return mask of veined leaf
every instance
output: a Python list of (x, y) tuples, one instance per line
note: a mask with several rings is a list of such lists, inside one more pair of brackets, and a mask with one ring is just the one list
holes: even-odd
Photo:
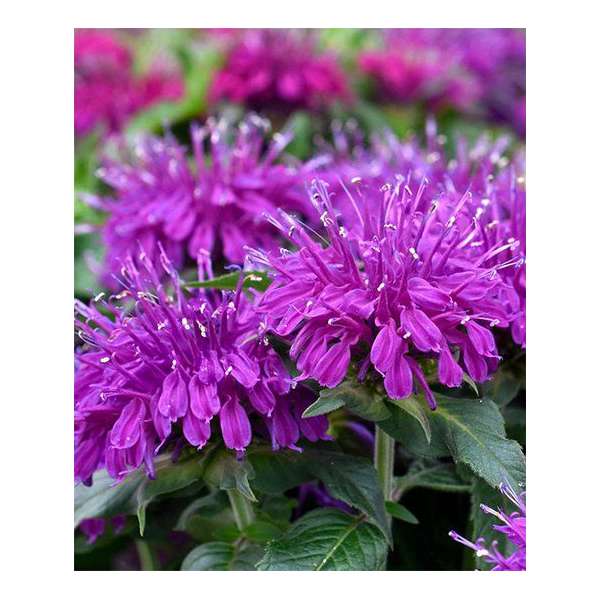
[(345, 380), (338, 387), (331, 389), (322, 389), (318, 400), (335, 405), (341, 402), (347, 407), (349, 411), (364, 419), (371, 421), (381, 421), (388, 418), (390, 414), (381, 396), (360, 383), (350, 380)]
[(345, 405), (344, 400), (338, 396), (330, 396), (321, 394), (321, 395), (317, 400), (304, 410), (302, 417), (305, 418), (317, 416), (329, 413)]
[(256, 570), (255, 566), (262, 556), (262, 551), (258, 545), (252, 544), (247, 544), (240, 548), (236, 543), (217, 542), (211, 542), (201, 545), (192, 550), (183, 561), (181, 570), (188, 571), (251, 571)]
[(372, 571), (381, 570), (385, 567), (387, 551), (387, 546), (385, 538), (379, 529), (365, 521), (365, 516), (354, 516), (332, 509), (319, 509), (309, 512), (297, 521), (292, 526), (282, 537), (267, 544), (264, 557), (257, 565), (258, 570), (274, 571), (278, 570), (341, 571)]
[(457, 474), (454, 465), (448, 464), (440, 464), (432, 467), (411, 471), (406, 475), (395, 479), (395, 497), (400, 497), (413, 488), (424, 488), (448, 492), (468, 492), (471, 486), (463, 481)]
[(404, 506), (395, 502), (386, 501), (385, 506), (388, 513), (394, 518), (407, 522), (411, 524), (419, 524), (419, 522), (412, 512), (411, 512)]
[(413, 397), (400, 400), (393, 400), (388, 397), (387, 401), (392, 403), (396, 406), (403, 410), (417, 421), (421, 427), (429, 445), (431, 442), (431, 427), (429, 422), (428, 413), (429, 409), (425, 407)]

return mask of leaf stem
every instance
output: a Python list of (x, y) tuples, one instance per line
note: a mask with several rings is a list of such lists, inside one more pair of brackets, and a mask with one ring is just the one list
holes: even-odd
[(249, 525), (253, 522), (255, 518), (254, 511), (248, 499), (243, 496), (237, 489), (229, 489), (227, 492), (236, 523), (240, 531), (244, 530)]
[(140, 566), (142, 571), (151, 571), (155, 570), (154, 559), (149, 545), (147, 541), (142, 539), (136, 539), (135, 544), (138, 555)]
[(394, 456), (394, 439), (376, 425), (374, 459), (374, 464), (379, 476), (380, 482), (385, 502), (392, 499), (393, 478)]

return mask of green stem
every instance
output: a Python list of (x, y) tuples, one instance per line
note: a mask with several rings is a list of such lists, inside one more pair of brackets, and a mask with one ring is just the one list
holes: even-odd
[(254, 521), (255, 517), (253, 508), (249, 500), (242, 495), (237, 489), (229, 489), (227, 492), (236, 523), (240, 531), (244, 530), (249, 525)]
[(143, 571), (154, 571), (154, 561), (153, 557), (152, 552), (147, 541), (140, 539), (136, 539), (135, 543), (142, 572)]
[(375, 467), (378, 473), (381, 486), (383, 492), (384, 500), (387, 501), (392, 499), (394, 458), (394, 439), (376, 425), (374, 461)]

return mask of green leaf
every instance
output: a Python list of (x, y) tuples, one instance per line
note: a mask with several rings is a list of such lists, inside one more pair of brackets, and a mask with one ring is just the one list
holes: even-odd
[[(516, 441), (507, 439), (502, 416), (496, 404), (487, 398), (482, 400), (453, 398), (436, 395), (438, 406), (436, 410), (429, 413), (432, 434), (430, 444), (421, 428), (414, 424), (414, 419), (407, 417), (395, 405), (387, 404), (393, 414), (390, 419), (380, 422), (379, 426), (390, 435), (403, 443), (406, 449), (419, 456), (436, 458), (450, 454), (456, 463), (463, 463), (494, 487), (498, 487), (501, 482), (508, 482), (516, 489), (525, 479), (525, 460), (520, 446)], [(424, 403), (420, 396), (419, 401)]]
[(345, 405), (344, 400), (339, 397), (333, 396), (333, 397), (321, 394), (321, 395), (316, 401), (306, 408), (302, 415), (303, 418), (313, 417), (329, 413)]
[(345, 380), (338, 387), (331, 389), (323, 389), (320, 394), (319, 399), (325, 402), (341, 402), (353, 413), (360, 417), (370, 421), (381, 421), (388, 418), (390, 414), (381, 396), (366, 386), (351, 380)]
[(392, 517), (409, 523), (417, 525), (419, 522), (412, 512), (411, 512), (404, 506), (400, 504), (394, 502), (386, 501), (385, 506), (387, 511)]
[(414, 488), (423, 488), (432, 489), (438, 491), (463, 493), (469, 491), (471, 486), (463, 481), (457, 474), (454, 465), (448, 464), (440, 464), (432, 467), (411, 470), (407, 475), (395, 479), (395, 492), (394, 497), (400, 498), (407, 492)]
[(243, 536), (254, 542), (265, 543), (281, 535), (282, 533), (282, 529), (270, 522), (257, 520), (246, 527), (242, 532)]
[(308, 468), (306, 458), (303, 453), (284, 450), (273, 452), (271, 448), (262, 447), (248, 448), (246, 457), (253, 467), (254, 472), (253, 487), (258, 491), (269, 494), (280, 494), (313, 478), (312, 474)]
[(347, 455), (339, 452), (332, 452), (317, 450), (305, 450), (304, 454), (308, 461), (308, 467), (314, 476), (322, 481), (331, 495), (357, 509), (369, 517), (372, 522), (379, 527), (391, 545), (391, 529), (385, 511), (384, 500), (377, 474), (371, 461), (360, 457)]
[(423, 406), (417, 399), (412, 397), (400, 400), (393, 400), (388, 397), (387, 401), (392, 403), (396, 406), (403, 410), (417, 421), (421, 427), (429, 445), (431, 442), (431, 428), (428, 416), (428, 409)]
[(386, 564), (387, 546), (385, 538), (379, 529), (366, 522), (364, 516), (355, 516), (331, 509), (317, 509), (308, 513), (298, 520), (292, 526), (282, 537), (267, 544), (264, 557), (257, 565), (257, 570), (274, 571), (282, 570), (297, 571), (370, 571), (383, 570)]
[(182, 489), (197, 481), (202, 477), (204, 466), (202, 462), (198, 460), (193, 460), (182, 463), (177, 463), (172, 465), (168, 468), (157, 469), (156, 478), (152, 480), (145, 477), (136, 491), (135, 498), (137, 506), (136, 511), (138, 519), (140, 535), (143, 536), (146, 522), (146, 508), (154, 499), (161, 495)]
[(210, 542), (197, 547), (190, 552), (183, 561), (181, 566), (181, 570), (186, 571), (251, 571), (256, 570), (255, 565), (262, 556), (262, 552), (259, 546), (252, 544), (248, 544), (242, 547), (234, 543), (216, 542)]
[(140, 472), (133, 473), (123, 481), (117, 484), (104, 469), (94, 475), (93, 485), (89, 487), (78, 484), (75, 488), (75, 502), (74, 527), (78, 526), (83, 519), (114, 516), (131, 511), (131, 500), (141, 482), (145, 476)]
[(491, 380), (483, 385), (483, 397), (494, 401), (499, 407), (505, 407), (516, 397), (520, 390), (521, 386), (521, 381), (512, 373), (505, 369), (497, 372)]
[(243, 495), (252, 502), (257, 501), (248, 481), (254, 477), (254, 471), (252, 465), (247, 459), (241, 460), (237, 460), (236, 456), (231, 452), (224, 449), (218, 449), (207, 462), (204, 474), (204, 478), (206, 482), (220, 489), (225, 490), (237, 489)]
[(404, 448), (415, 455), (430, 458), (438, 458), (449, 456), (450, 452), (445, 440), (445, 430), (444, 423), (435, 418), (435, 414), (425, 407), (422, 396), (418, 395), (417, 400), (428, 414), (430, 434), (429, 440), (421, 423), (407, 411), (401, 409), (399, 405), (400, 401), (392, 403), (388, 401), (387, 406), (391, 416), (383, 421), (378, 422), (378, 426), (396, 440), (400, 442)]
[(261, 291), (265, 291), (271, 283), (266, 273), (258, 271), (251, 271), (247, 272), (239, 271), (235, 271), (209, 280), (201, 281), (196, 281), (186, 282), (184, 286), (190, 288), (205, 288), (225, 290), (236, 290), (240, 276), (244, 276), (244, 281), (243, 285), (244, 289), (252, 288)]

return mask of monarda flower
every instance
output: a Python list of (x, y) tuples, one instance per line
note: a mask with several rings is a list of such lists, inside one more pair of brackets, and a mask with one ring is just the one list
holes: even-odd
[(297, 251), (265, 254), (257, 251), (250, 251), (250, 259), (267, 266), (273, 275), (273, 282), (260, 301), (258, 309), (264, 313), (270, 328), (291, 342), (290, 354), (300, 372), (296, 380), (314, 379), (326, 387), (334, 388), (345, 378), (352, 358), (357, 360), (360, 377), (364, 377), (370, 365), (383, 376), (385, 390), (391, 398), (399, 399), (411, 396), (417, 384), (422, 389), (431, 407), (435, 409), (435, 400), (419, 362), (419, 358), (434, 358), (437, 363), (439, 382), (448, 387), (461, 386), (465, 372), (478, 382), (486, 381), (496, 369), (499, 358), (493, 331), (497, 327), (508, 328), (514, 317), (502, 295), (508, 286), (498, 274), (501, 269), (514, 267), (516, 260), (498, 261), (498, 256), (518, 242), (498, 243), (475, 255), (469, 249), (483, 242), (481, 218), (485, 210), (465, 219), (461, 211), (470, 199), (468, 191), (461, 196), (441, 195), (426, 202), (427, 179), (416, 183), (407, 178), (370, 193), (346, 197), (357, 214), (350, 228), (340, 222), (325, 183), (318, 181), (313, 184), (312, 198), (319, 211), (327, 239), (316, 240), (299, 221), (284, 213), (274, 223), (297, 247)]
[(494, 524), (493, 529), (503, 534), (512, 548), (503, 555), (498, 549), (498, 540), (493, 540), (491, 545), (487, 545), (485, 539), (479, 538), (475, 542), (471, 542), (454, 531), (449, 532), (450, 538), (463, 544), (474, 551), (478, 557), (482, 558), (487, 562), (494, 565), (492, 571), (521, 571), (526, 570), (526, 515), (525, 492), (518, 494), (509, 485), (501, 484), (500, 490), (518, 509), (509, 515), (499, 508), (495, 510), (483, 504), (480, 507), (483, 512), (492, 515), (503, 524)]
[[(389, 131), (373, 136), (368, 147), (364, 143), (362, 132), (350, 123), (343, 126), (338, 122), (333, 125), (333, 145), (322, 147), (320, 155), (322, 166), (318, 176), (327, 182), (329, 193), (344, 225), (350, 230), (359, 219), (353, 203), (347, 200), (346, 187), (352, 188), (362, 195), (362, 203), (372, 203), (368, 210), (378, 212), (381, 194), (363, 193), (364, 189), (375, 188), (410, 177), (410, 181), (428, 180), (420, 198), (423, 206), (435, 200), (440, 208), (434, 217), (444, 223), (451, 215), (457, 202), (461, 202), (462, 207), (455, 217), (467, 225), (474, 217), (480, 223), (481, 234), (464, 247), (464, 252), (475, 258), (484, 254), (494, 245), (506, 247), (497, 257), (498, 261), (514, 262), (513, 268), (499, 269), (499, 275), (508, 285), (501, 294), (510, 312), (516, 315), (510, 327), (514, 342), (520, 346), (525, 346), (525, 207), (525, 165), (523, 153), (518, 149), (510, 160), (507, 156), (511, 149), (509, 136), (501, 136), (492, 141), (485, 133), (469, 145), (465, 139), (457, 138), (453, 155), (448, 151), (446, 137), (437, 134), (436, 122), (429, 120), (426, 129), (426, 140), (424, 146), (415, 137), (401, 141)], [(468, 196), (462, 201), (466, 190)]]
[(300, 108), (316, 109), (337, 100), (349, 100), (349, 91), (344, 74), (333, 55), (317, 52), (313, 36), (296, 31), (282, 30), (248, 30), (230, 50), (224, 66), (216, 75), (209, 93), (210, 99), (214, 102), (226, 100), (243, 104), (255, 110), (269, 108), (294, 110)]
[[(314, 399), (313, 394), (303, 387), (295, 387), (283, 363), (267, 342), (264, 325), (239, 285), (237, 292), (217, 293), (199, 291), (188, 294), (182, 289), (176, 272), (164, 252), (160, 253), (160, 263), (170, 281), (173, 295), (169, 295), (155, 266), (142, 252), (138, 261), (125, 259), (121, 277), (122, 292), (106, 301), (98, 298), (89, 306), (76, 302), (76, 327), (85, 349), (76, 355), (75, 396), (75, 480), (89, 484), (95, 471), (103, 466), (114, 479), (122, 479), (132, 470), (144, 466), (149, 476), (154, 476), (154, 456), (161, 448), (173, 444), (178, 451), (185, 444), (200, 449), (218, 432), (227, 448), (243, 452), (257, 431), (269, 434), (274, 448), (295, 448), (301, 435), (310, 440), (324, 439), (328, 421), (321, 417), (301, 419), (302, 412)], [(199, 269), (201, 277), (212, 276), (209, 262), (202, 257)]]
[(107, 522), (110, 522), (110, 524), (114, 533), (118, 533), (122, 531), (126, 523), (126, 515), (119, 515), (110, 519), (100, 518), (92, 518), (82, 520), (79, 526), (80, 531), (86, 536), (87, 543), (91, 545), (95, 543), (99, 537), (103, 535), (106, 529)]
[[(245, 255), (244, 246), (249, 245), (267, 249), (276, 247), (278, 240), (277, 232), (265, 221), (264, 214), (274, 214), (278, 208), (306, 215), (312, 212), (305, 190), (304, 180), (311, 169), (310, 165), (283, 164), (278, 160), (292, 134), (274, 134), (265, 151), (267, 122), (253, 115), (235, 128), (222, 121), (209, 120), (204, 127), (191, 126), (193, 157), (169, 134), (164, 139), (144, 137), (133, 148), (133, 156), (120, 161), (107, 160), (99, 171), (100, 178), (115, 191), (111, 197), (87, 197), (87, 201), (108, 213), (108, 219), (101, 232), (107, 251), (104, 270), (105, 282), (110, 283), (110, 274), (119, 271), (121, 258), (135, 254), (140, 244), (149, 258), (155, 261), (160, 243), (172, 262), (180, 269), (187, 259), (194, 261), (200, 250), (223, 255), (227, 262), (242, 264)], [(204, 144), (210, 149), (205, 153)]]
[(156, 65), (146, 75), (136, 76), (133, 71), (133, 61), (129, 49), (119, 41), (114, 33), (90, 30), (76, 30), (75, 38), (75, 132), (78, 136), (88, 134), (100, 125), (109, 133), (119, 131), (131, 116), (141, 109), (163, 100), (178, 100), (184, 91), (181, 79), (173, 69)]
[(377, 83), (379, 95), (397, 102), (422, 104), (430, 109), (452, 108), (473, 116), (511, 124), (520, 135), (524, 135), (525, 63), (525, 36), (523, 31), (515, 29), (394, 29), (385, 31), (382, 48), (363, 52), (359, 57), (359, 67)]

